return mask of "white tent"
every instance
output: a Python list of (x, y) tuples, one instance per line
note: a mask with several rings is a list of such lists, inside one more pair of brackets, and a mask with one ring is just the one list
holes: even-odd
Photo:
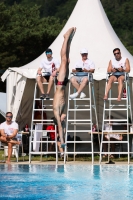
[(4, 117), (5, 117), (6, 111), (6, 93), (0, 93), (0, 114)]
[[(54, 53), (54, 57), (60, 59), (60, 50), (62, 45), (63, 39), (63, 34), (71, 27), (76, 27), (77, 30), (72, 42), (70, 54), (70, 70), (77, 59), (80, 59), (80, 48), (86, 47), (89, 51), (89, 58), (95, 62), (96, 68), (94, 75), (94, 80), (101, 80), (106, 78), (106, 72), (109, 60), (113, 58), (113, 54), (112, 50), (117, 47), (121, 49), (122, 55), (129, 58), (132, 67), (133, 65), (133, 59), (132, 55), (128, 52), (119, 39), (115, 33), (104, 11), (100, 0), (78, 0), (76, 5), (69, 19), (61, 32), (55, 40), (50, 46)], [(15, 120), (17, 116), (19, 122), (23, 119), (24, 121), (29, 119), (31, 117), (31, 113), (33, 98), (33, 93), (36, 74), (37, 69), (39, 66), (41, 61), (45, 55), (44, 53), (33, 61), (28, 64), (18, 68), (10, 68), (3, 74), (2, 78), (3, 82), (7, 78), (7, 111), (11, 110), (14, 115)], [(132, 69), (129, 76), (133, 77), (133, 71)], [(100, 89), (96, 89), (98, 93)], [(104, 88), (103, 91), (104, 94)]]

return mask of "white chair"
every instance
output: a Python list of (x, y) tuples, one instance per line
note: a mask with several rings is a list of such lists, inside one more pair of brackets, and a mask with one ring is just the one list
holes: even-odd
[[(13, 149), (12, 155), (15, 155), (18, 163), (19, 151), (19, 145), (15, 145), (14, 144)], [(1, 142), (1, 146), (0, 147), (3, 146), (4, 148), (4, 159), (7, 155), (8, 157), (8, 145), (5, 143)], [(22, 134), (20, 133), (18, 133), (16, 137), (18, 141), (22, 141)]]

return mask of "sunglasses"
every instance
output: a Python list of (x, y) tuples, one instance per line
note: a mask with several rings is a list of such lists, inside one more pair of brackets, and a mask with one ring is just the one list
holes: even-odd
[(5, 116), (8, 118), (12, 118), (12, 116)]
[(47, 52), (46, 55), (48, 55), (53, 54), (51, 52)]
[(119, 56), (120, 52), (116, 52), (118, 53), (114, 53), (114, 55), (117, 55), (118, 54)]

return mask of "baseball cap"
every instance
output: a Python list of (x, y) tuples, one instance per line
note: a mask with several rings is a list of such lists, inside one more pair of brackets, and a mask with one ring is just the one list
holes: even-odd
[(80, 51), (81, 54), (87, 53), (88, 55), (88, 50), (86, 48), (82, 48)]
[(51, 53), (52, 55), (52, 50), (48, 48), (45, 52), (47, 55), (47, 53)]

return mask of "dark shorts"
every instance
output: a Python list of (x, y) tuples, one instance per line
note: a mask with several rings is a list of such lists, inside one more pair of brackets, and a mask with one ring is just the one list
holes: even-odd
[(50, 76), (43, 76), (47, 81), (48, 83), (49, 81)]
[(114, 76), (118, 79), (121, 75), (112, 75)]
[(117, 79), (121, 76), (122, 76), (126, 75), (122, 72), (114, 72), (112, 75), (116, 77)]
[(12, 140), (17, 141), (17, 138), (12, 138)]

